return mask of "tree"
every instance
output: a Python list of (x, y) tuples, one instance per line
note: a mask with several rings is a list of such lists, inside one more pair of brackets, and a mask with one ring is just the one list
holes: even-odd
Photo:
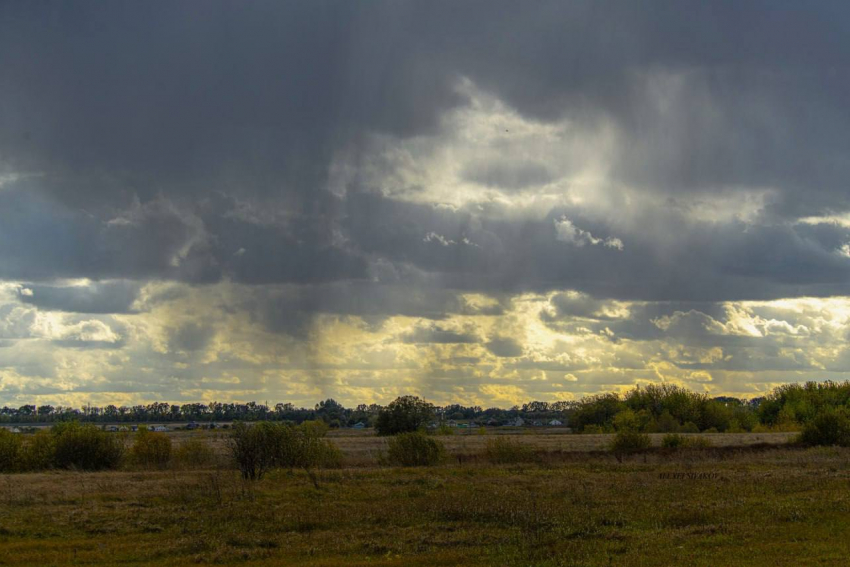
[(378, 435), (392, 435), (400, 433), (417, 431), (434, 417), (434, 406), (416, 396), (401, 396), (379, 412), (375, 425)]

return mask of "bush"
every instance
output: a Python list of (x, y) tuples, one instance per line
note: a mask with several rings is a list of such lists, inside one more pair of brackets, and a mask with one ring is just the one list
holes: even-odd
[(342, 454), (335, 444), (324, 438), (328, 429), (325, 423), (306, 421), (299, 428), (295, 428), (295, 434), (296, 458), (288, 463), (288, 466), (308, 469), (313, 468), (336, 468), (342, 465)]
[(266, 422), (261, 422), (254, 424), (238, 423), (233, 427), (230, 441), (233, 456), (243, 478), (247, 480), (260, 480), (270, 470), (274, 467), (278, 458), (280, 430), (282, 426)]
[(537, 459), (537, 455), (532, 447), (519, 441), (504, 437), (496, 437), (488, 441), (485, 451), (485, 456), (489, 462), (496, 464), (506, 464), (532, 462)]
[(444, 457), (445, 451), (443, 443), (420, 432), (400, 433), (389, 440), (387, 458), (389, 463), (402, 466), (429, 466), (438, 464)]
[(432, 419), (434, 415), (433, 405), (415, 396), (402, 396), (393, 401), (385, 408), (380, 411), (375, 423), (376, 432), (380, 435), (395, 435), (401, 433), (417, 431)]
[(669, 433), (664, 435), (662, 439), (661, 446), (664, 448), (673, 449), (677, 449), (686, 446), (688, 438), (682, 435), (674, 433)]
[(812, 446), (819, 445), (828, 445), (850, 446), (850, 417), (845, 409), (824, 408), (804, 426), (799, 440), (804, 444)]
[(698, 448), (700, 449), (713, 447), (713, 443), (710, 439), (703, 437), (691, 437), (687, 439), (686, 446), (690, 448)]
[(215, 460), (215, 455), (212, 449), (200, 435), (194, 435), (178, 446), (174, 454), (174, 460), (181, 465), (190, 468), (199, 468), (213, 464)]
[(611, 450), (619, 457), (624, 454), (636, 452), (644, 450), (651, 446), (651, 440), (648, 434), (638, 432), (638, 431), (625, 429), (617, 432), (611, 444)]
[(280, 467), (309, 469), (317, 467), (335, 467), (340, 465), (342, 459), (339, 450), (331, 442), (324, 438), (328, 428), (323, 422), (305, 422), (297, 427), (285, 424), (260, 422), (250, 426), (244, 423), (236, 424), (232, 430), (231, 439), (231, 448), (234, 459), (243, 477), (252, 480), (259, 480), (271, 469)]
[(163, 468), (167, 467), (171, 459), (172, 451), (172, 443), (170, 438), (164, 433), (150, 431), (142, 425), (139, 429), (135, 437), (133, 445), (130, 450), (130, 455), (134, 464), (146, 468)]
[(55, 436), (48, 430), (41, 430), (31, 437), (23, 447), (21, 458), (21, 465), (23, 470), (32, 471), (49, 469), (54, 465), (55, 459)]
[(665, 435), (662, 439), (661, 447), (672, 449), (687, 448), (704, 448), (711, 447), (712, 443), (709, 439), (701, 437), (689, 437), (682, 435), (673, 433)]
[(453, 428), (445, 424), (441, 424), (436, 431), (436, 434), (443, 436), (454, 435), (455, 432)]
[(75, 421), (54, 426), (52, 430), (54, 435), (55, 450), (54, 464), (60, 468), (72, 468), (84, 470), (99, 470), (116, 468), (120, 465), (124, 452), (123, 440), (118, 436), (109, 434), (92, 425), (81, 425)]
[(22, 442), (19, 434), (16, 434), (4, 428), (0, 428), (0, 472), (13, 472), (19, 469), (22, 449)]
[(700, 433), (699, 427), (694, 423), (689, 421), (681, 425), (680, 432), (685, 433)]

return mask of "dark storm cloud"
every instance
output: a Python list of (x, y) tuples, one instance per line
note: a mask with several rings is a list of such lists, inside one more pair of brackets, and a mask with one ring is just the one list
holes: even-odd
[[(394, 313), (439, 318), (462, 309), (451, 289), (502, 293), (572, 288), (603, 298), (693, 301), (846, 294), (850, 265), (836, 250), (847, 242), (843, 228), (794, 225), (795, 217), (849, 210), (850, 149), (848, 8), (839, 3), (800, 6), (792, 2), (542, 2), (520, 9), (512, 2), (130, 3), (4, 2), (0, 10), (0, 170), (25, 177), (0, 184), (0, 278), (41, 282), (65, 278), (214, 282), (224, 279), (255, 285), (293, 283), (314, 285), (262, 316), (273, 329), (303, 329), (316, 311), (380, 318)], [(386, 198), (397, 188), (350, 186), (344, 196), (325, 191), (331, 165), (338, 152), (359, 153), (376, 133), (397, 141), (441, 133), (445, 112), (469, 102), (454, 87), (464, 76), (529, 119), (542, 123), (565, 119), (576, 125), (613, 124), (620, 150), (611, 170), (612, 180), (650, 194), (681, 196), (770, 190), (764, 213), (753, 222), (698, 223), (646, 213), (629, 227), (599, 220), (577, 208), (523, 218), (484, 202), (453, 211)], [(494, 189), (531, 191), (554, 178), (546, 164), (525, 160), (501, 163), (473, 161), (462, 170), (466, 179)], [(374, 265), (382, 260), (394, 270), (410, 267), (435, 275), (417, 298), (372, 281)], [(554, 225), (562, 216), (597, 239), (621, 238), (624, 250), (558, 241)], [(26, 301), (66, 310), (92, 310), (91, 301), (43, 288)], [(126, 311), (128, 297), (104, 300), (102, 310)]]
[[(798, 295), (834, 295), (846, 292), (850, 274), (850, 262), (837, 252), (837, 243), (847, 242), (848, 230), (835, 225), (808, 226), (787, 224), (753, 225), (740, 222), (688, 225), (679, 217), (665, 218), (650, 211), (634, 233), (614, 225), (604, 225), (584, 216), (582, 209), (553, 209), (544, 219), (513, 220), (508, 207), (492, 209), (489, 217), (467, 211), (400, 202), (374, 195), (350, 195), (346, 227), (365, 252), (440, 273), (445, 286), (463, 289), (478, 289), (502, 292), (531, 291), (572, 288), (600, 297), (637, 300), (718, 301), (740, 299), (777, 298)], [(564, 214), (594, 235), (619, 237), (626, 243), (623, 251), (599, 246), (576, 246), (557, 239), (555, 224)], [(658, 254), (656, 235), (643, 232), (644, 223), (648, 230), (669, 232), (664, 254)], [(422, 237), (430, 233), (439, 234), (448, 245)], [(384, 220), (377, 227), (370, 222), (370, 212)], [(587, 311), (594, 308), (590, 305), (565, 307)]]
[(371, 329), (378, 329), (386, 318), (396, 315), (435, 320), (445, 319), (451, 314), (494, 316), (503, 314), (504, 306), (500, 303), (483, 307), (471, 305), (455, 292), (443, 289), (426, 279), (412, 278), (388, 283), (369, 282), (339, 283), (309, 286), (292, 286), (285, 289), (262, 290), (240, 302), (241, 306), (270, 331), (303, 337), (309, 333), (314, 322), (314, 313), (321, 312), (334, 315), (360, 317)]

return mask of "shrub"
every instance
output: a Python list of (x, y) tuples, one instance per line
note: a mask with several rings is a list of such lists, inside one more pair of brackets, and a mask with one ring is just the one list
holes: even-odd
[(686, 447), (698, 449), (709, 448), (713, 446), (712, 440), (704, 437), (689, 437), (686, 443)]
[(676, 449), (686, 446), (688, 437), (674, 433), (669, 433), (664, 435), (662, 439), (661, 445), (663, 448)]
[(624, 454), (636, 452), (647, 449), (651, 446), (651, 440), (649, 435), (633, 430), (626, 429), (617, 432), (611, 444), (611, 450), (619, 457)]
[(306, 469), (315, 468), (335, 468), (341, 466), (342, 460), (342, 454), (335, 444), (324, 438), (327, 432), (327, 426), (322, 422), (314, 422), (306, 421), (299, 428), (295, 428), (295, 459), (287, 464), (291, 467), (297, 467)]
[(436, 430), (436, 434), (443, 436), (454, 435), (455, 432), (453, 428), (445, 424), (441, 424)]
[(215, 460), (215, 455), (212, 449), (200, 435), (194, 435), (178, 446), (174, 454), (175, 461), (186, 467), (199, 468), (213, 464)]
[(850, 417), (845, 409), (824, 408), (804, 426), (799, 440), (804, 444), (812, 446), (819, 445), (829, 445), (850, 446)]
[(24, 470), (32, 471), (48, 469), (52, 467), (55, 461), (55, 436), (48, 430), (41, 430), (31, 437), (23, 447), (21, 458), (21, 465)]
[(231, 448), (234, 459), (244, 479), (249, 480), (259, 480), (276, 464), (281, 426), (266, 422), (260, 422), (253, 425), (242, 423), (235, 424), (232, 430), (231, 440)]
[(55, 465), (60, 468), (74, 468), (84, 470), (99, 470), (116, 468), (120, 465), (124, 452), (123, 439), (105, 432), (90, 424), (81, 425), (75, 421), (54, 426), (52, 430), (55, 437)]
[(537, 459), (537, 455), (532, 447), (519, 441), (504, 437), (496, 437), (488, 441), (485, 451), (485, 456), (488, 461), (497, 464), (506, 464), (532, 462)]
[(16, 434), (4, 428), (0, 428), (0, 472), (13, 472), (19, 469), (22, 445), (20, 434)]
[(375, 422), (376, 431), (380, 435), (395, 435), (399, 433), (413, 432), (425, 426), (427, 422), (433, 419), (434, 411), (431, 404), (415, 396), (402, 396), (393, 401), (385, 408), (380, 411)]
[(700, 433), (699, 427), (694, 423), (689, 421), (681, 425), (680, 432), (685, 433)]
[(445, 450), (443, 445), (440, 441), (419, 432), (400, 433), (389, 440), (387, 458), (389, 463), (402, 466), (429, 466), (438, 464), (444, 458)]
[(172, 443), (170, 438), (164, 433), (150, 431), (145, 427), (140, 427), (135, 437), (133, 445), (130, 450), (130, 455), (134, 464), (146, 468), (165, 468), (169, 463), (171, 459), (172, 449)]
[(673, 433), (665, 435), (662, 439), (661, 447), (672, 449), (687, 448), (704, 448), (711, 447), (712, 443), (709, 439), (701, 437), (689, 437), (682, 435)]
[(328, 428), (323, 422), (305, 422), (297, 427), (285, 424), (260, 422), (250, 426), (243, 423), (236, 424), (232, 430), (231, 439), (231, 448), (234, 459), (243, 477), (252, 480), (260, 480), (269, 469), (281, 467), (310, 469), (317, 467), (335, 467), (340, 465), (342, 458), (336, 446), (324, 438)]

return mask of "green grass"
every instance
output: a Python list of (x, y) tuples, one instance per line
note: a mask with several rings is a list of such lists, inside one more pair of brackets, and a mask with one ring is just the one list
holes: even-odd
[[(762, 565), (842, 564), (850, 553), (850, 450), (773, 448), (768, 450), (696, 451), (628, 457), (621, 463), (606, 455), (537, 464), (447, 466), (423, 468), (359, 468), (317, 472), (318, 490), (304, 472), (273, 471), (262, 482), (243, 482), (236, 471), (64, 472), (0, 476), (0, 565), (121, 564), (187, 565), (196, 563), (319, 565)], [(665, 480), (659, 473), (718, 473), (713, 480)]]

